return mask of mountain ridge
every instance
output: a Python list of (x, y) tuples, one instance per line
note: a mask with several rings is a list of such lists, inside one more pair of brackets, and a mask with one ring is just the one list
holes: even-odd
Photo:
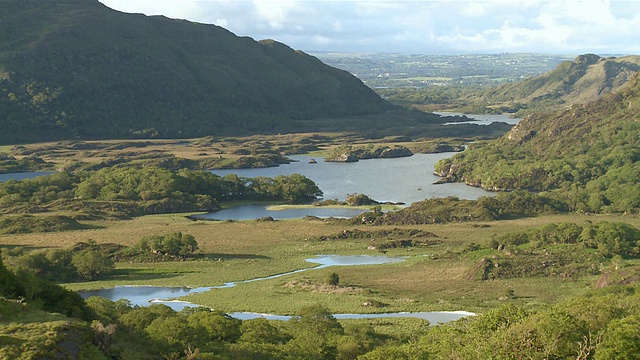
[(272, 40), (256, 41), (247, 37), (239, 37), (221, 27), (162, 17), (120, 13), (92, 0), (64, 0), (53, 2), (26, 0), (0, 0), (2, 8), (9, 10), (0, 15), (0, 120), (7, 131), (0, 142), (14, 142), (20, 140), (78, 138), (135, 137), (189, 137), (209, 135), (280, 131), (292, 128), (294, 122), (320, 118), (334, 118), (385, 113), (394, 108), (348, 72), (330, 67), (313, 57)]
[(624, 86), (640, 69), (640, 55), (631, 55), (620, 57), (603, 57), (593, 54), (578, 55), (573, 61), (564, 61), (554, 69), (544, 74), (514, 83), (501, 85), (482, 94), (483, 101), (493, 107), (506, 106), (517, 109), (527, 109), (537, 111), (562, 110), (573, 104), (581, 104), (596, 100), (600, 96)]

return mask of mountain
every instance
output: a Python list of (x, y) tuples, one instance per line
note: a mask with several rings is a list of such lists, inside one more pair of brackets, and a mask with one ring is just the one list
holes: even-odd
[(579, 55), (572, 61), (565, 61), (558, 65), (555, 69), (541, 75), (510, 84), (504, 84), (483, 93), (482, 97), (485, 103), (489, 103), (493, 107), (504, 107), (512, 109), (554, 109), (558, 110), (564, 109), (572, 104), (580, 104), (589, 102), (626, 84), (636, 72), (640, 71), (640, 56), (630, 56), (605, 58), (592, 54)]
[(491, 190), (506, 190), (523, 189), (537, 191), (551, 191), (565, 197), (575, 211), (596, 212), (621, 212), (640, 213), (640, 187), (638, 183), (640, 176), (640, 74), (636, 74), (627, 85), (592, 102), (580, 105), (575, 104), (565, 111), (549, 114), (539, 114), (528, 116), (501, 138), (478, 146), (474, 146), (450, 159), (441, 160), (436, 166), (436, 173), (452, 181), (462, 181)]
[(77, 138), (178, 137), (288, 131), (307, 120), (349, 117), (383, 113), (393, 107), (348, 72), (329, 67), (313, 57), (272, 40), (256, 41), (247, 37), (239, 37), (221, 27), (162, 17), (120, 13), (104, 6), (96, 0), (0, 0), (0, 128), (0, 143), (9, 143)]

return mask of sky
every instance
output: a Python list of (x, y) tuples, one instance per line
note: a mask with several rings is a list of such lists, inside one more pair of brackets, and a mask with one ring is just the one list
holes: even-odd
[(109, 7), (124, 12), (163, 16), (222, 26), (239, 36), (248, 36), (257, 40), (272, 39), (286, 44), (292, 48), (309, 52), (373, 52), (419, 54), (467, 54), (520, 53), (575, 54), (594, 53), (602, 55), (640, 54), (640, 0), (480, 0), (476, 1), (454, 0), (368, 0), (362, 1), (340, 0), (98, 0)]

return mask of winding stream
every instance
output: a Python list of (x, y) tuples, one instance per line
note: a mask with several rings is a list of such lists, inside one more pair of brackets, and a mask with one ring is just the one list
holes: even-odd
[[(147, 306), (153, 303), (165, 304), (178, 312), (188, 306), (199, 306), (187, 301), (174, 299), (186, 296), (190, 294), (206, 292), (215, 289), (230, 288), (242, 283), (248, 283), (272, 279), (312, 270), (335, 266), (353, 266), (395, 263), (405, 261), (402, 257), (360, 255), (351, 256), (333, 255), (320, 255), (313, 258), (305, 259), (309, 263), (320, 264), (314, 267), (301, 269), (269, 276), (234, 282), (228, 282), (222, 285), (192, 288), (186, 287), (127, 286), (117, 286), (113, 288), (94, 290), (86, 290), (77, 292), (85, 299), (91, 296), (100, 296), (113, 301), (124, 299), (130, 300), (131, 305)], [(407, 312), (376, 314), (335, 314), (335, 318), (342, 319), (385, 318), (390, 317), (409, 317), (425, 319), (434, 324), (456, 320), (463, 317), (476, 315), (472, 313), (461, 311), (454, 312)], [(258, 317), (262, 317), (272, 320), (288, 320), (290, 316), (267, 314), (261, 314), (249, 312), (232, 312), (230, 316), (243, 320), (253, 319)]]

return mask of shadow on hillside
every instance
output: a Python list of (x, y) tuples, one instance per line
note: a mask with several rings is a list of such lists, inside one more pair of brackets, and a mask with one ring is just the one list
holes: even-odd
[(133, 281), (144, 280), (148, 280), (165, 279), (179, 276), (185, 273), (187, 273), (190, 271), (185, 271), (177, 273), (168, 273), (158, 272), (157, 270), (141, 269), (115, 269), (106, 277), (100, 280), (122, 281), (121, 280)]
[(2, 244), (0, 247), (0, 252), (4, 252), (7, 256), (16, 256), (35, 250), (42, 250), (49, 249), (52, 247), (48, 246), (22, 245), (18, 244), (19, 245), (14, 245)]
[(249, 254), (234, 254), (212, 253), (207, 253), (209, 254), (204, 254), (204, 258), (213, 261), (233, 260), (238, 259), (256, 259), (267, 260), (272, 258), (263, 255)]

